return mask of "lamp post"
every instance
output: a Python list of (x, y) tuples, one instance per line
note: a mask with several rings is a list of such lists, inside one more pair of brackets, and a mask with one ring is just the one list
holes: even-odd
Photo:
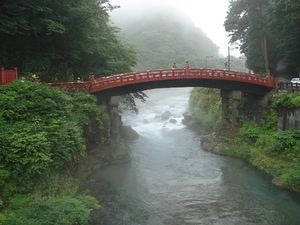
[(208, 58), (212, 58), (214, 56), (205, 56), (205, 66), (207, 69), (208, 65)]
[(231, 69), (231, 59), (230, 50), (233, 50), (235, 48), (228, 46), (228, 51), (227, 64), (227, 68), (229, 72)]
[(246, 57), (244, 56), (240, 56), (239, 58), (242, 62), (245, 72), (247, 72), (246, 59)]

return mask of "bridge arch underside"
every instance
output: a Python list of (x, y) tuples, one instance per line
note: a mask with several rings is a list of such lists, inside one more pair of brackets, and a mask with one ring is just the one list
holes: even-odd
[(182, 87), (204, 87), (221, 89), (226, 90), (239, 90), (243, 92), (258, 95), (264, 95), (272, 90), (272, 88), (260, 85), (243, 82), (231, 81), (226, 80), (204, 79), (183, 79), (185, 80), (179, 79), (181, 80), (163, 80), (155, 81), (140, 83), (124, 85), (124, 86), (115, 87), (100, 91), (95, 91), (94, 94), (104, 96), (117, 96), (125, 94), (133, 93), (151, 89), (163, 88)]

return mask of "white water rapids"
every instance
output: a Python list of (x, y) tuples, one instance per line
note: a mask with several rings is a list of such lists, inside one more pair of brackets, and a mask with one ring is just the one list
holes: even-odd
[[(94, 180), (106, 180), (116, 190), (118, 198), (126, 198), (122, 206), (126, 213), (119, 209), (114, 211), (109, 217), (120, 217), (118, 221), (103, 222), (104, 215), (97, 220), (94, 224), (121, 225), (217, 225), (300, 225), (300, 204), (289, 194), (272, 185), (269, 177), (258, 171), (241, 160), (219, 156), (202, 150), (200, 146), (200, 136), (187, 128), (182, 124), (183, 114), (187, 109), (190, 89), (175, 88), (177, 89), (167, 89), (147, 91), (149, 98), (145, 104), (138, 104), (139, 110), (139, 115), (129, 112), (124, 112), (122, 116), (124, 124), (132, 126), (140, 135), (139, 139), (130, 143), (132, 150), (132, 162), (125, 164), (112, 166), (94, 172)], [(140, 210), (146, 215), (142, 219), (138, 219)], [(131, 201), (135, 201), (135, 207), (127, 207)], [(108, 207), (112, 207), (104, 204), (103, 208)]]

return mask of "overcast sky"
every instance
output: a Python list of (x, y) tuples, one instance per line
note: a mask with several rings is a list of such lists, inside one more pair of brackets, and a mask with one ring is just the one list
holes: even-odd
[[(145, 10), (145, 8), (149, 8), (151, 10), (152, 7), (158, 8), (162, 7), (166, 8), (169, 6), (174, 6), (183, 10), (194, 22), (195, 26), (201, 28), (214, 43), (220, 47), (220, 54), (226, 56), (227, 52), (229, 39), (227, 34), (223, 26), (229, 4), (229, 0), (111, 0), (111, 3), (121, 6), (121, 9), (116, 9), (113, 13), (117, 15), (118, 11), (124, 10), (133, 9), (132, 13), (133, 13)], [(234, 55), (239, 55), (238, 51), (237, 50), (230, 52)]]

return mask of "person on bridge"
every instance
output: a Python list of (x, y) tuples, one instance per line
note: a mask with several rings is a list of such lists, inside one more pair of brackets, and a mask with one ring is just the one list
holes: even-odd
[(186, 61), (184, 69), (187, 70), (189, 70), (190, 69), (189, 62), (190, 61)]
[(172, 68), (172, 75), (174, 76), (176, 71), (177, 65), (176, 67), (176, 62), (174, 62)]
[(186, 61), (184, 68), (184, 75), (187, 75), (190, 68), (189, 63), (189, 61)]
[(173, 67), (171, 68), (176, 69), (177, 68), (176, 63), (175, 61), (173, 64)]

